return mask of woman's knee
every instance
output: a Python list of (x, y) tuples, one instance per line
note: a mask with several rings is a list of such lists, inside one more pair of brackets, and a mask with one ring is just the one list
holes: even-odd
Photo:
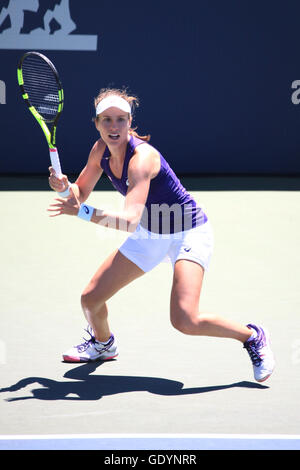
[(186, 307), (182, 306), (176, 306), (171, 308), (170, 317), (171, 323), (174, 328), (179, 331), (185, 334), (191, 334), (191, 332), (194, 328), (195, 324), (195, 315), (193, 311), (187, 306)]
[(81, 304), (83, 308), (83, 309), (88, 310), (92, 312), (95, 310), (99, 310), (99, 309), (105, 302), (104, 298), (100, 295), (102, 294), (98, 292), (90, 286), (89, 286), (82, 292), (81, 297)]
[(205, 335), (206, 329), (207, 324), (206, 317), (201, 315), (197, 309), (193, 309), (188, 306), (184, 308), (176, 306), (178, 307), (171, 309), (170, 317), (171, 323), (174, 328), (183, 333), (189, 335)]

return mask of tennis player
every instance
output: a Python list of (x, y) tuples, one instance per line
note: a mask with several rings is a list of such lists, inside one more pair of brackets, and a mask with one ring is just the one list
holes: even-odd
[[(82, 362), (113, 359), (118, 355), (115, 339), (109, 327), (107, 301), (122, 288), (152, 269), (167, 258), (173, 265), (173, 280), (170, 305), (170, 319), (173, 326), (184, 334), (230, 338), (240, 341), (248, 352), (253, 365), (255, 379), (261, 383), (270, 376), (274, 367), (274, 359), (267, 330), (254, 324), (242, 325), (216, 315), (199, 312), (199, 303), (204, 274), (209, 265), (213, 249), (213, 235), (211, 226), (205, 213), (183, 186), (159, 151), (149, 144), (150, 136), (139, 136), (132, 128), (132, 112), (138, 102), (137, 98), (128, 95), (125, 91), (116, 89), (103, 89), (95, 100), (95, 125), (101, 136), (92, 147), (87, 163), (74, 184), (70, 183), (65, 175), (59, 179), (51, 166), (49, 182), (51, 188), (60, 194), (49, 208), (52, 217), (65, 214), (113, 229), (131, 232), (126, 241), (103, 262), (82, 293), (81, 304), (88, 326), (86, 330), (90, 337), (62, 354), (65, 361)], [(124, 209), (117, 212), (92, 207), (85, 203), (104, 171), (113, 185), (124, 197)]]

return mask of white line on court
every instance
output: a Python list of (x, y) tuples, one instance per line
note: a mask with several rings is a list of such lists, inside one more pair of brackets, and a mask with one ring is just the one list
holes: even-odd
[(66, 435), (54, 434), (52, 435), (0, 435), (0, 450), (70, 450), (74, 449), (91, 450), (97, 449), (102, 450), (180, 450), (186, 449), (191, 450), (300, 450), (300, 435), (272, 434), (178, 434), (77, 434)]

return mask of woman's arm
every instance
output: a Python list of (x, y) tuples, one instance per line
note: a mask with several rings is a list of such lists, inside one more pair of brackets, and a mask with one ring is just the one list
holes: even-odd
[(157, 174), (156, 167), (156, 157), (154, 149), (148, 145), (142, 145), (137, 148), (134, 155), (131, 159), (128, 169), (128, 180), (129, 184), (127, 193), (125, 198), (124, 207), (122, 211), (115, 212), (98, 209), (94, 209), (91, 221), (97, 224), (110, 228), (114, 228), (118, 230), (133, 232), (136, 228), (142, 216), (145, 206), (146, 201), (148, 196), (151, 179)]
[[(145, 145), (141, 145), (136, 151), (130, 162), (128, 169), (128, 177), (129, 187), (125, 199), (124, 207), (122, 211), (111, 211), (93, 208), (92, 216), (90, 220), (96, 224), (110, 228), (126, 231), (134, 231), (142, 216), (148, 195), (151, 179), (156, 175), (159, 170), (157, 160), (157, 155), (151, 146)], [(74, 215), (78, 215), (81, 200), (72, 188), (71, 191), (74, 197), (67, 200), (57, 198), (58, 203), (52, 205), (53, 209), (48, 209), (53, 212), (57, 212), (53, 216), (64, 214)]]
[(61, 178), (57, 178), (54, 170), (51, 166), (49, 169), (50, 173), (49, 184), (52, 189), (58, 193), (66, 191), (71, 186), (74, 193), (80, 202), (84, 202), (92, 191), (100, 178), (103, 171), (100, 165), (101, 159), (104, 153), (105, 145), (101, 140), (98, 140), (92, 148), (86, 165), (74, 184), (69, 183), (67, 176), (63, 175)]
[(91, 151), (86, 165), (81, 172), (75, 183), (72, 186), (73, 192), (81, 203), (87, 200), (90, 194), (93, 190), (96, 184), (100, 178), (103, 172), (100, 163), (105, 149), (105, 145), (103, 141), (99, 139), (94, 145)]

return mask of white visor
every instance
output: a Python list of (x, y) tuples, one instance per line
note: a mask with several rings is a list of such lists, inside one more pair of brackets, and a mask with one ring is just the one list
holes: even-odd
[(128, 102), (120, 96), (113, 95), (107, 97), (100, 101), (96, 108), (96, 116), (97, 116), (106, 110), (111, 107), (115, 107), (118, 108), (123, 111), (131, 114), (131, 108)]

